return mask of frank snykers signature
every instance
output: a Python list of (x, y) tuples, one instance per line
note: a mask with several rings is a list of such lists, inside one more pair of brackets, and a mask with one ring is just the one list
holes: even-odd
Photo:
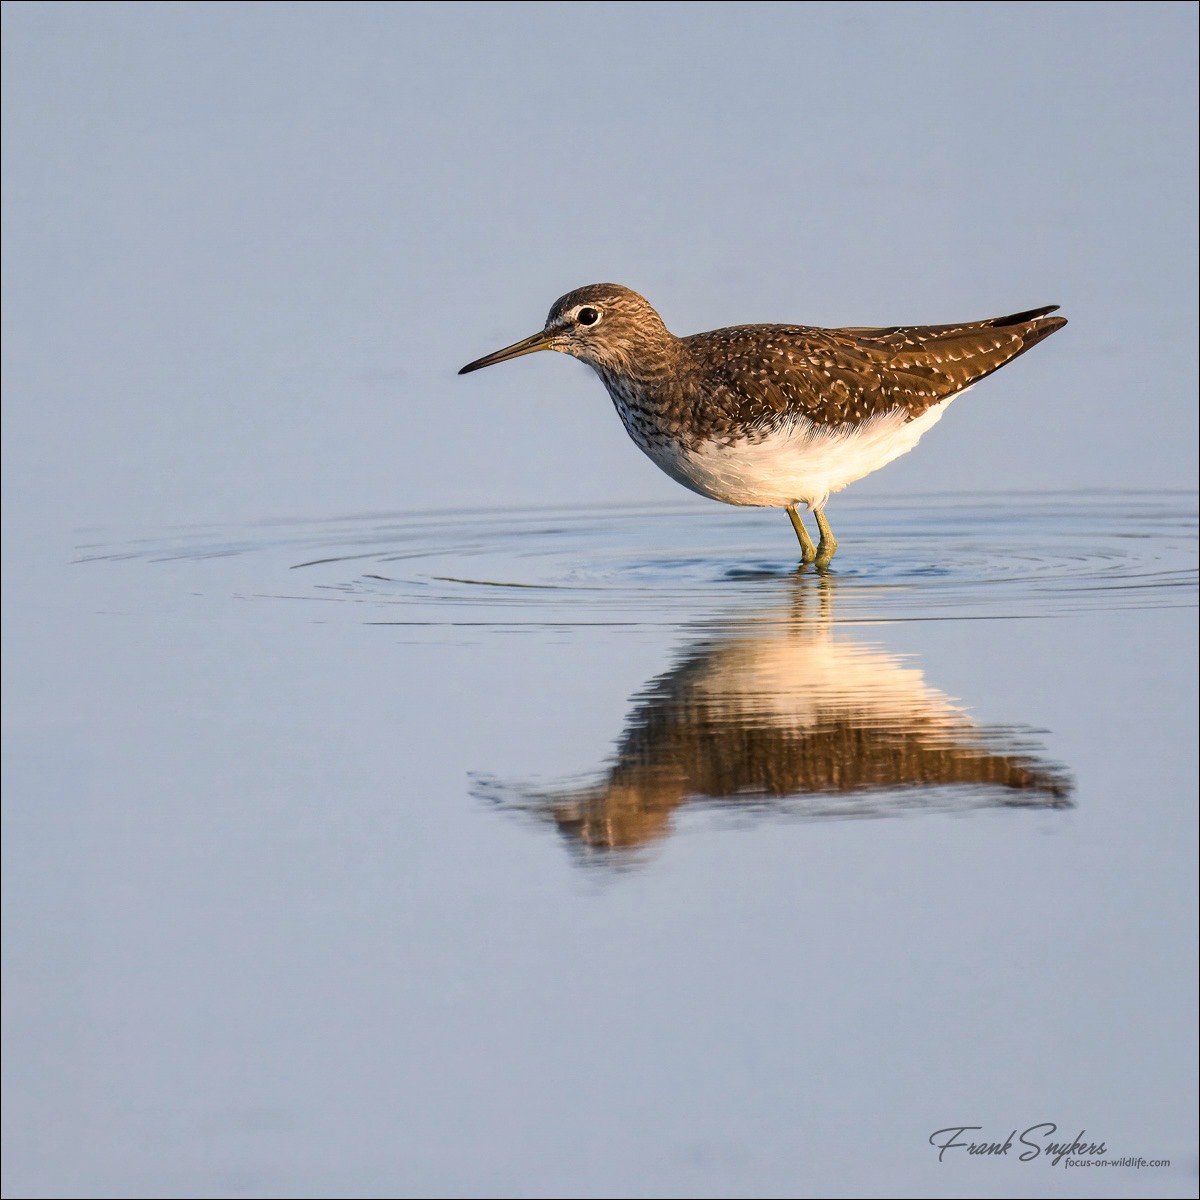
[(1004, 1141), (972, 1140), (965, 1136), (982, 1130), (982, 1126), (957, 1126), (940, 1129), (930, 1135), (929, 1143), (939, 1149), (938, 1161), (943, 1162), (947, 1152), (962, 1149), (969, 1155), (1005, 1157), (1016, 1145), (1024, 1147), (1016, 1156), (1021, 1162), (1028, 1162), (1044, 1156), (1056, 1167), (1064, 1157), (1102, 1156), (1108, 1154), (1104, 1141), (1094, 1142), (1085, 1140), (1087, 1131), (1082, 1129), (1074, 1140), (1061, 1142), (1046, 1140), (1056, 1135), (1058, 1127), (1053, 1123), (1041, 1123), (1027, 1128), (1020, 1133), (1014, 1128)]

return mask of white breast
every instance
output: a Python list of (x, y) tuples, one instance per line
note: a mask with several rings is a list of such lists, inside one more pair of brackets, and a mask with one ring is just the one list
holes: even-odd
[(951, 400), (944, 401), (914, 420), (908, 421), (901, 409), (869, 419), (859, 426), (824, 427), (800, 417), (792, 426), (775, 431), (760, 441), (707, 441), (690, 448), (678, 445), (641, 447), (665, 472), (690, 489), (711, 498), (737, 505), (780, 507), (801, 503), (813, 508), (822, 507), (827, 497), (911, 450), (944, 413)]

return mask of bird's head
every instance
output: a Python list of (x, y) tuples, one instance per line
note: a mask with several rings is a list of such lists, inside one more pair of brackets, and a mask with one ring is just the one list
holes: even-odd
[(595, 284), (577, 289), (561, 297), (552, 307), (543, 329), (530, 337), (468, 364), (458, 374), (463, 374), (513, 358), (545, 349), (566, 353), (593, 366), (628, 373), (649, 356), (661, 354), (674, 340), (651, 305), (637, 293), (615, 284)]

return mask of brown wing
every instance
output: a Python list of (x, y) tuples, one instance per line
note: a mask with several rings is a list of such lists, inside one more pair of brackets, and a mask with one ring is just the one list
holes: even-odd
[(826, 425), (857, 424), (881, 413), (903, 408), (912, 419), (985, 377), (1066, 324), (1065, 318), (1048, 316), (1057, 306), (967, 324), (911, 327), (823, 329), (789, 326), (752, 326), (723, 329), (686, 339), (708, 381), (710, 400), (736, 422), (773, 424), (795, 412)]

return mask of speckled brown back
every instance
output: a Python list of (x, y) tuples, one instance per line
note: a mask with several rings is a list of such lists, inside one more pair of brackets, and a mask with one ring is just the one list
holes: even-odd
[(1000, 368), (1067, 323), (1064, 318), (1047, 316), (1057, 305), (1014, 315), (961, 325), (831, 329), (760, 325), (726, 328), (681, 339), (686, 356), (704, 382), (707, 403), (730, 422), (749, 427), (774, 426), (800, 415), (820, 425), (855, 425), (882, 413), (902, 407), (912, 419)]

